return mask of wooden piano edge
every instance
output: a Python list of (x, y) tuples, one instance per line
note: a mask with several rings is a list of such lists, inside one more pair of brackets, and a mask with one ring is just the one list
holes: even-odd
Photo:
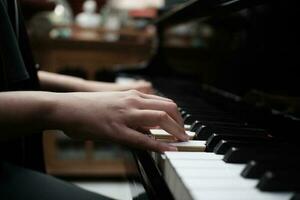
[(149, 152), (141, 150), (135, 150), (132, 150), (133, 156), (137, 166), (142, 182), (143, 185), (147, 193), (150, 200), (159, 200), (163, 199), (174, 200), (174, 198), (167, 185), (160, 171), (156, 165)]

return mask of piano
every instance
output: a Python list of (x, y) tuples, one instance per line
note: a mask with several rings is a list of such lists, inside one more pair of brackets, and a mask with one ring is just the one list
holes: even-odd
[[(299, 104), (299, 79), (296, 75), (296, 70), (299, 66), (298, 50), (299, 36), (297, 29), (299, 14), (296, 1), (238, 0), (189, 0), (161, 13), (161, 15), (154, 23), (158, 30), (157, 44), (155, 53), (149, 61), (138, 70), (121, 72), (122, 75), (137, 77), (142, 77), (151, 81), (157, 90), (157, 94), (173, 99), (178, 105), (187, 130), (196, 133), (192, 140), (201, 141), (205, 146), (204, 150), (179, 152), (166, 152), (162, 154), (139, 150), (133, 150), (141, 181), (147, 194), (147, 199), (204, 200), (280, 200), (300, 200), (300, 151), (298, 137), (300, 133), (299, 112), (297, 108)], [(166, 57), (168, 50), (164, 45), (165, 37), (164, 31), (170, 26), (190, 20), (198, 20), (202, 23), (206, 23), (223, 34), (212, 49), (207, 49), (215, 65), (207, 65), (214, 68), (214, 75), (207, 78), (205, 72), (202, 77), (176, 71)], [(198, 66), (201, 70), (208, 66)], [(199, 54), (199, 59), (204, 57)]]

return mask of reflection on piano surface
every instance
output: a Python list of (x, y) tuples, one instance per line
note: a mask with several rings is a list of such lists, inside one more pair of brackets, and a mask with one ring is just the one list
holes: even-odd
[[(269, 200), (282, 199), (300, 199), (299, 192), (300, 188), (299, 155), (300, 149), (296, 138), (300, 132), (299, 109), (299, 80), (295, 69), (300, 66), (296, 48), (299, 44), (299, 36), (296, 25), (296, 20), (299, 13), (295, 1), (256, 1), (238, 0), (234, 1), (220, 0), (213, 1), (197, 0), (191, 0), (164, 14), (157, 21), (159, 43), (156, 52), (143, 70), (132, 72), (125, 72), (134, 75), (139, 75), (149, 79), (157, 89), (159, 94), (171, 98), (177, 103), (188, 130), (195, 133), (193, 140), (201, 140), (206, 147), (198, 152), (167, 152), (163, 154), (134, 150), (135, 157), (145, 188), (150, 199), (174, 199), (178, 200), (201, 199), (211, 200), (224, 199), (232, 200), (255, 199)], [(199, 68), (203, 73), (201, 77), (184, 74), (179, 70), (175, 70), (169, 61), (168, 52), (164, 45), (164, 31), (172, 24), (196, 18), (200, 18), (201, 23), (208, 23), (216, 32), (221, 32), (212, 44), (204, 50), (209, 57)], [(205, 67), (209, 67), (208, 71), (214, 71), (206, 78)]]

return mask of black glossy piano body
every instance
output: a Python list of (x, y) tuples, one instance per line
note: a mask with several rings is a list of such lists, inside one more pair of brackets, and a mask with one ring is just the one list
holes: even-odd
[[(250, 161), (271, 161), (265, 167), (259, 168), (256, 164), (254, 170), (261, 170), (259, 177), (256, 173), (256, 178), (261, 180), (258, 189), (272, 191), (290, 191), (294, 193), (293, 200), (299, 199), (297, 193), (300, 189), (300, 181), (291, 177), (299, 177), (299, 165), (295, 164), (299, 161), (297, 142), (300, 126), (298, 106), (300, 94), (299, 90), (300, 80), (297, 76), (297, 69), (300, 65), (298, 57), (299, 33), (297, 29), (298, 20), (300, 13), (295, 1), (261, 1), (235, 0), (231, 1), (221, 0), (212, 1), (192, 0), (180, 5), (174, 9), (163, 14), (155, 23), (158, 29), (158, 42), (155, 53), (142, 70), (126, 73), (132, 75), (138, 75), (150, 80), (159, 93), (174, 100), (180, 108), (186, 124), (194, 124), (194, 131), (199, 133), (196, 139), (207, 140), (218, 140), (219, 152), (216, 145), (206, 150), (225, 155), (223, 159), (228, 159), (228, 162), (246, 163)], [(220, 36), (211, 48), (206, 49), (213, 64), (209, 66), (214, 68), (214, 74), (207, 78), (205, 72), (200, 76), (196, 73), (184, 74), (175, 70), (169, 63), (168, 52), (164, 45), (165, 37), (164, 31), (171, 26), (189, 20), (197, 19), (210, 25), (217, 32), (219, 31), (227, 37)], [(149, 199), (174, 199), (163, 177), (162, 171), (152, 158), (150, 152), (142, 151), (133, 151), (139, 169), (141, 178), (148, 195)], [(270, 163), (280, 160), (282, 156), (287, 163), (295, 163), (290, 168), (285, 166), (270, 167)], [(280, 176), (278, 185), (276, 185), (278, 180), (266, 180), (265, 173), (269, 168), (273, 174)], [(262, 155), (261, 157), (254, 156), (253, 149)], [(287, 179), (286, 173), (290, 170), (293, 174)], [(252, 176), (250, 172), (243, 177)], [(208, 66), (198, 66), (203, 69)], [(241, 155), (247, 155), (244, 159)]]

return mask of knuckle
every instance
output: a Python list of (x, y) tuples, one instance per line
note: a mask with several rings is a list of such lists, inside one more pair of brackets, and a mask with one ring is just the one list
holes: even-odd
[(146, 139), (144, 139), (140, 141), (140, 144), (144, 147), (148, 147), (149, 145), (149, 141)]
[(128, 96), (125, 100), (126, 104), (130, 106), (138, 106), (140, 103), (140, 99), (138, 97), (132, 96)]
[(170, 101), (169, 106), (172, 111), (177, 111), (178, 109), (178, 107), (176, 103), (172, 102), (171, 103)]
[(140, 92), (134, 89), (130, 90), (129, 89), (129, 93), (134, 96), (137, 96), (141, 93)]
[(162, 111), (161, 110), (158, 114), (158, 120), (160, 121), (164, 121), (168, 119), (168, 114), (166, 112)]

